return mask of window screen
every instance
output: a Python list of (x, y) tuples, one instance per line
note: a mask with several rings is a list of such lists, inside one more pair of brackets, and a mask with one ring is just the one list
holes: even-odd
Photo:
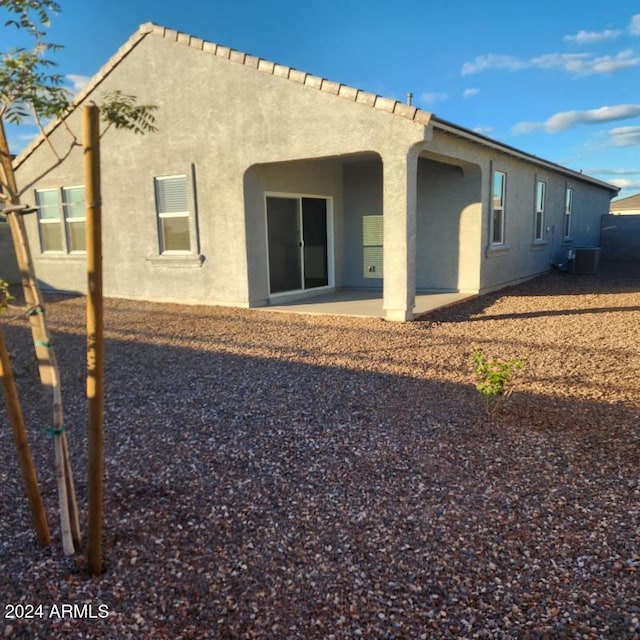
[(159, 222), (160, 242), (160, 249), (162, 253), (171, 252), (189, 252), (191, 248), (189, 212), (187, 189), (187, 175), (182, 175), (159, 177), (155, 179), (156, 203)]

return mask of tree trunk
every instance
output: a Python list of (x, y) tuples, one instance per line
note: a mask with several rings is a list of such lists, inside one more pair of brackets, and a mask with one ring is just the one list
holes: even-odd
[[(15, 208), (8, 216), (13, 243), (20, 272), (29, 321), (42, 384), (50, 389), (52, 396), (52, 412), (53, 416), (51, 432), (54, 436), (55, 448), (56, 471), (59, 499), (63, 548), (66, 555), (73, 555), (80, 540), (80, 531), (76, 497), (69, 457), (63, 417), (59, 370), (47, 326), (43, 301), (36, 278), (22, 214)], [(11, 205), (17, 207), (20, 203), (16, 182), (3, 123), (0, 118), (0, 163), (4, 176), (4, 182), (8, 187)]]
[(12, 428), (13, 436), (17, 455), (21, 469), (34, 527), (39, 546), (46, 546), (50, 544), (50, 536), (43, 504), (31, 453), (28, 443), (26, 429), (8, 352), (7, 351), (2, 331), (0, 329), (0, 376), (2, 382), (7, 411)]

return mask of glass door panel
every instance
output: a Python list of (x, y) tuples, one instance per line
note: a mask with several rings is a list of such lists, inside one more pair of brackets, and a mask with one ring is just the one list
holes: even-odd
[(327, 233), (327, 203), (325, 199), (313, 198), (302, 198), (302, 218), (304, 261), (304, 288), (308, 289), (328, 285)]
[(267, 223), (270, 287), (270, 293), (276, 293), (302, 289), (301, 241), (300, 216), (300, 200), (292, 198), (267, 197)]

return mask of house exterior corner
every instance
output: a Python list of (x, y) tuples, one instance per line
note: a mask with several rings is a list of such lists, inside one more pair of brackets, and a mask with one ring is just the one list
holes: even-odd
[[(138, 137), (112, 128), (102, 138), (104, 292), (108, 296), (253, 307), (340, 289), (369, 289), (382, 295), (387, 319), (411, 320), (416, 292), (447, 291), (483, 292), (545, 271), (573, 246), (599, 243), (599, 219), (608, 209), (612, 187), (466, 131), (418, 109), (207, 42), (185, 37), (155, 25), (147, 25), (105, 66), (80, 97), (77, 106), (115, 88), (138, 96), (140, 102), (157, 105), (157, 133)], [(44, 288), (85, 292), (82, 152), (70, 139), (65, 126), (50, 127), (51, 142), (66, 155), (63, 162), (55, 163), (46, 144), (35, 143), (17, 159), (16, 172), (23, 199), (38, 206), (38, 214), (28, 219), (28, 232), (36, 269)], [(69, 129), (80, 131), (79, 107), (68, 116)]]

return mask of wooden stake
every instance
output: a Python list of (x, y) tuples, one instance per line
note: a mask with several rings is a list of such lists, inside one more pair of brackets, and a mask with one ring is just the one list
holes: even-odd
[(1, 329), (0, 331), (0, 376), (2, 382), (7, 411), (12, 428), (14, 441), (17, 455), (22, 472), (23, 479), (38, 543), (42, 546), (50, 545), (50, 536), (45, 513), (30, 449), (28, 443), (24, 420), (9, 357)]
[(81, 532), (79, 520), (79, 515), (77, 505), (77, 500), (74, 483), (71, 463), (69, 455), (66, 431), (61, 434), (62, 442), (62, 446), (63, 462), (65, 470), (66, 492), (67, 502), (68, 506), (71, 532), (72, 539), (76, 550), (80, 549), (81, 541)]
[(96, 575), (102, 573), (103, 466), (103, 379), (104, 361), (102, 268), (101, 207), (99, 129), (99, 107), (92, 105), (83, 108), (84, 173), (86, 201), (86, 238), (88, 285), (87, 312), (87, 372), (88, 424), (88, 567), (91, 574)]
[[(74, 542), (80, 539), (79, 521), (71, 468), (69, 462), (62, 408), (62, 402), (59, 371), (45, 316), (43, 299), (36, 279), (24, 221), (21, 214), (15, 211), (8, 213), (8, 219), (17, 260), (21, 275), (25, 301), (29, 309), (29, 321), (42, 385), (50, 388), (52, 395), (52, 410), (53, 414), (52, 429), (54, 440), (56, 468), (63, 548), (65, 555), (72, 555), (76, 550)], [(9, 193), (11, 206), (20, 204), (16, 182), (3, 123), (0, 118), (0, 167)]]

